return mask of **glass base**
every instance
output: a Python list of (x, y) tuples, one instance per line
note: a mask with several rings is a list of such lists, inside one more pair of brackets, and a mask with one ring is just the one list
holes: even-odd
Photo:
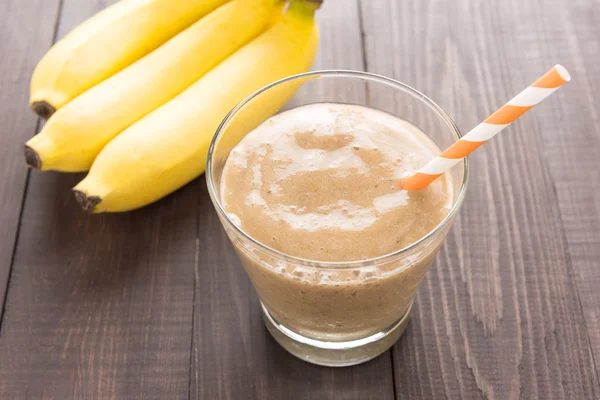
[(404, 316), (398, 321), (385, 330), (364, 338), (345, 342), (334, 342), (312, 339), (299, 334), (278, 323), (261, 302), (262, 315), (268, 331), (281, 346), (293, 355), (307, 362), (323, 366), (336, 367), (352, 366), (366, 362), (378, 356), (390, 348), (400, 337), (404, 332), (410, 320), (410, 312), (412, 308), (412, 303)]

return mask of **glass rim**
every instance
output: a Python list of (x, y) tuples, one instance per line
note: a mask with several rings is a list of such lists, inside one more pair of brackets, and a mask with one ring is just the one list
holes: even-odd
[(237, 233), (268, 254), (283, 261), (289, 261), (317, 269), (351, 269), (384, 264), (394, 259), (410, 253), (428, 240), (441, 232), (456, 216), (465, 198), (469, 175), (469, 165), (468, 158), (463, 158), (463, 177), (458, 195), (446, 217), (434, 228), (425, 235), (415, 242), (396, 251), (379, 256), (363, 260), (347, 261), (320, 261), (294, 256), (268, 246), (253, 237), (233, 222), (223, 207), (215, 188), (212, 176), (213, 158), (215, 147), (225, 128), (231, 120), (244, 106), (257, 97), (275, 87), (298, 79), (332, 77), (340, 77), (355, 78), (384, 84), (405, 92), (413, 96), (425, 104), (442, 117), (458, 141), (463, 136), (454, 122), (444, 110), (426, 95), (408, 85), (387, 77), (369, 72), (336, 69), (334, 70), (320, 70), (297, 74), (276, 81), (256, 91), (237, 104), (226, 116), (217, 128), (210, 145), (207, 158), (206, 173), (206, 178), (209, 194), (220, 217), (224, 218), (233, 229)]

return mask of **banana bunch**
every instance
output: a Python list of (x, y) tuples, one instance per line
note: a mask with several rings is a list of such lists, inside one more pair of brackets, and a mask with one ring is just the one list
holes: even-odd
[(32, 78), (30, 104), (33, 110), (46, 119), (65, 104), (88, 89), (104, 80), (160, 46), (170, 38), (227, 1), (228, 0), (123, 0), (107, 8), (76, 28), (62, 40), (57, 43), (42, 59), (35, 70)]
[[(209, 145), (219, 124), (230, 110), (251, 93), (276, 80), (309, 70), (315, 56), (318, 44), (318, 32), (314, 17), (321, 0), (293, 0), (282, 15), (283, 3), (276, 0), (122, 0), (78, 27), (48, 52), (34, 72), (31, 87), (31, 107), (42, 116), (52, 114), (40, 133), (25, 144), (25, 159), (32, 168), (68, 172), (89, 171), (87, 177), (75, 187), (74, 193), (80, 205), (89, 212), (122, 212), (145, 206), (171, 193), (203, 173)], [(272, 98), (264, 108), (275, 111), (294, 93), (286, 93)], [(249, 125), (257, 125), (268, 116), (256, 113), (247, 116)], [(106, 56), (93, 55), (99, 45), (107, 49)]]

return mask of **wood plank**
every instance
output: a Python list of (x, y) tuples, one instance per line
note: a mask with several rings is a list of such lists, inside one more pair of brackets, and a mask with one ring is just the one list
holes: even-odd
[(17, 0), (1, 1), (0, 8), (0, 16), (2, 20), (0, 27), (0, 98), (0, 120), (4, 126), (0, 138), (0, 205), (0, 277), (0, 324), (2, 319), (2, 314), (22, 204), (27, 174), (19, 146), (35, 133), (37, 120), (28, 108), (29, 94), (29, 80), (34, 67), (38, 60), (51, 44), (57, 15), (59, 1), (32, 1), (27, 3)]
[[(511, 26), (516, 27), (529, 18), (535, 18), (534, 28), (539, 41), (539, 46), (532, 46), (522, 34), (513, 39), (521, 46), (527, 48), (529, 57), (543, 60), (550, 65), (555, 62), (561, 62), (570, 70), (573, 80), (552, 103), (556, 106), (535, 121), (542, 138), (540, 145), (543, 150), (545, 165), (553, 179), (559, 203), (570, 256), (596, 364), (597, 371), (600, 358), (600, 271), (599, 267), (600, 231), (600, 164), (597, 157), (600, 152), (600, 137), (597, 132), (600, 121), (599, 97), (600, 83), (600, 40), (600, 26), (600, 8), (597, 3), (579, 0), (568, 2), (564, 1), (546, 11), (545, 16), (557, 23), (548, 23), (535, 13), (535, 6), (528, 4), (522, 15), (512, 21)], [(533, 70), (526, 60), (510, 60), (517, 62), (523, 73)]]
[[(518, 122), (471, 157), (472, 172), (469, 193), (460, 216), (418, 295), (412, 323), (404, 337), (393, 349), (397, 397), (401, 399), (438, 398), (538, 398), (551, 399), (598, 398), (600, 392), (568, 248), (565, 241), (555, 184), (563, 164), (555, 164), (550, 175), (547, 139), (554, 136), (555, 150), (567, 128), (572, 135), (593, 135), (594, 128), (589, 111), (583, 123), (574, 112), (589, 103), (589, 99), (573, 100), (577, 95), (572, 88), (567, 88)], [(362, 1), (367, 66), (370, 71), (390, 76), (417, 88), (440, 104), (465, 131), (476, 124), (558, 61), (584, 69), (579, 56), (565, 51), (560, 61), (540, 56), (540, 43), (559, 47), (586, 43), (560, 29), (578, 24), (591, 42), (593, 17), (565, 19), (574, 2), (556, 1), (550, 7), (542, 2), (500, 2), (442, 1), (400, 2), (389, 0), (376, 3)], [(568, 224), (583, 218), (586, 209), (572, 206)], [(577, 191), (578, 196), (587, 196), (588, 207), (595, 202), (586, 191)], [(580, 162), (570, 158), (570, 172)], [(563, 190), (563, 204), (573, 191)], [(589, 248), (584, 258), (598, 253)], [(568, 108), (560, 105), (579, 101)], [(574, 236), (579, 231), (568, 226)]]
[[(193, 269), (196, 250), (198, 181), (165, 200), (139, 211), (120, 215), (88, 216), (79, 209), (70, 191), (82, 176), (34, 172), (31, 177), (25, 204), (0, 339), (0, 399), (24, 398), (83, 399), (106, 398), (123, 399), (184, 398), (188, 396), (194, 280)], [(66, 0), (59, 34), (63, 35), (76, 24), (106, 5), (95, 1)], [(29, 18), (36, 18), (42, 5), (36, 8), (30, 4), (19, 6), (28, 11)], [(30, 26), (31, 22), (22, 21), (21, 25)]]
[[(196, 292), (191, 397), (198, 399), (329, 399), (393, 399), (393, 383), (390, 352), (362, 366), (339, 369), (318, 367), (299, 360), (289, 354), (274, 341), (264, 327), (260, 314), (258, 299), (220, 224), (207, 193), (200, 196), (199, 251), (200, 256), (196, 273)], [(363, 69), (363, 64), (357, 0), (340, 2), (326, 2), (318, 14), (321, 31), (321, 45), (314, 69), (329, 68)], [(327, 93), (327, 86), (319, 88), (319, 93)]]

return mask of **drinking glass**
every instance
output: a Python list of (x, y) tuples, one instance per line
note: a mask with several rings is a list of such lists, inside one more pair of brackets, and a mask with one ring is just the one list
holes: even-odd
[(263, 318), (268, 330), (280, 345), (294, 355), (308, 362), (329, 366), (346, 366), (362, 363), (383, 353), (397, 341), (406, 328), (416, 292), (445, 238), (465, 196), (468, 178), (468, 163), (466, 159), (449, 171), (454, 186), (453, 206), (445, 219), (428, 234), (406, 247), (380, 257), (354, 262), (325, 262), (299, 258), (266, 246), (248, 234), (233, 221), (221, 204), (221, 178), (229, 153), (242, 138), (270, 116), (298, 106), (316, 103), (334, 103), (359, 105), (382, 111), (407, 121), (427, 134), (439, 148), (444, 149), (460, 138), (461, 134), (449, 116), (429, 98), (409, 86), (388, 78), (368, 73), (351, 71), (317, 71), (290, 77), (271, 84), (249, 96), (231, 111), (217, 130), (209, 151), (207, 165), (207, 182), (210, 195), (222, 224), (260, 298)]

